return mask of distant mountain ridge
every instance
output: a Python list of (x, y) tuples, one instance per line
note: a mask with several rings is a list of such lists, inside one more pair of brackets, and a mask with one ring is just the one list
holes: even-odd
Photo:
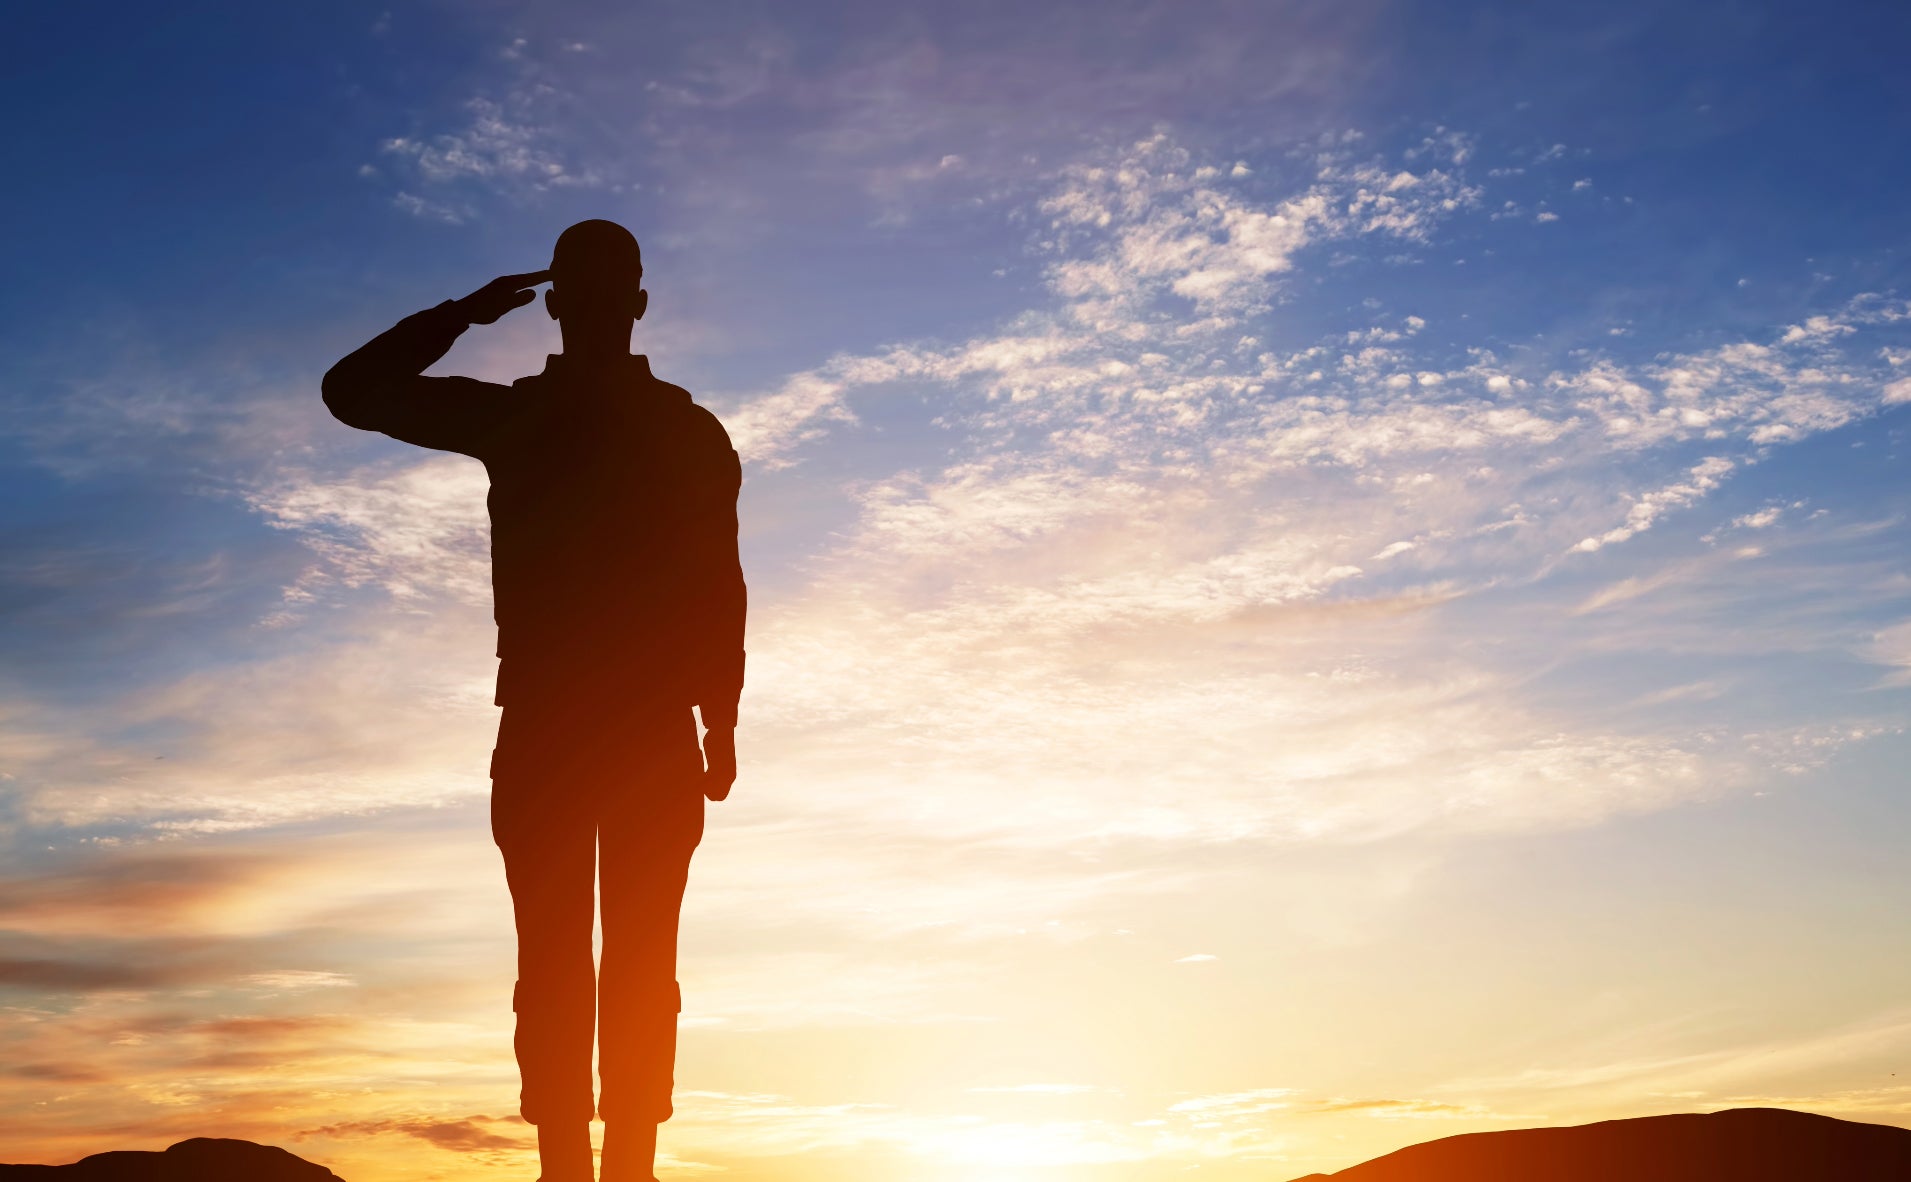
[(1291, 1182), (1911, 1182), (1911, 1130), (1775, 1108), (1743, 1108), (1704, 1114), (1680, 1114), (1607, 1121), (1577, 1126), (1470, 1133), (1417, 1144), (1331, 1174), (1311, 1174)]
[(0, 1165), (0, 1182), (238, 1182), (343, 1182), (327, 1168), (302, 1159), (283, 1149), (235, 1139), (201, 1137), (179, 1142), (162, 1151), (114, 1151), (98, 1153), (66, 1165)]

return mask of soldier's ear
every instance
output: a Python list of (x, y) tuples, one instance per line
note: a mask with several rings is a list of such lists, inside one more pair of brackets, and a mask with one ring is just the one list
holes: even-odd
[(648, 290), (640, 289), (636, 294), (631, 306), (632, 317), (633, 321), (641, 320), (647, 310), (648, 298)]
[(544, 294), (544, 302), (549, 318), (555, 320), (559, 318), (559, 313), (555, 287), (546, 290)]

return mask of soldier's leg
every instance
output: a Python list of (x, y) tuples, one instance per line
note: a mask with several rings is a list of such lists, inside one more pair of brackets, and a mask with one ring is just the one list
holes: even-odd
[(599, 830), (603, 937), (599, 982), (599, 1112), (606, 1123), (605, 1182), (650, 1177), (650, 1142), (655, 1126), (671, 1116), (677, 1016), (681, 1007), (676, 975), (678, 921), (690, 860), (703, 832), (702, 764), (693, 716), (686, 710), (642, 723), (642, 747), (633, 778), (606, 808)]
[(518, 978), (512, 1003), (517, 1016), (514, 1043), (521, 1075), (521, 1115), (539, 1128), (547, 1179), (590, 1175), (589, 1123), (593, 1109), (591, 1061), (595, 1015), (595, 977), (591, 951), (595, 895), (595, 815), (568, 777), (577, 771), (562, 755), (562, 746), (531, 718), (506, 711), (493, 768), (492, 823), (511, 891), (518, 936)]

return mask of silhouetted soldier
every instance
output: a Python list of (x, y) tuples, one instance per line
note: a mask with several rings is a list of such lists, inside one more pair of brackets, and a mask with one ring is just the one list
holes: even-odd
[[(690, 858), (703, 830), (703, 799), (723, 800), (735, 778), (734, 723), (743, 678), (745, 591), (736, 549), (739, 460), (718, 420), (629, 352), (631, 329), (647, 308), (638, 244), (625, 228), (607, 221), (583, 221), (560, 235), (549, 271), (501, 277), (470, 295), (411, 316), (341, 361), (324, 377), (324, 401), (340, 421), (425, 447), (478, 457), (489, 471), (495, 613), (499, 629), (501, 727), (492, 763), (492, 823), (512, 894), (519, 942), (515, 1045), (522, 1078), (522, 1116), (537, 1127), (545, 1182), (591, 1178), (592, 1038), (596, 1019), (606, 1182), (651, 1178), (657, 1124), (669, 1117), (679, 995), (675, 972), (678, 915)], [(462, 377), (420, 377), (470, 324), (489, 324), (536, 298), (530, 287), (551, 279), (545, 306), (562, 327), (563, 353), (551, 356), (543, 373), (502, 386)], [(602, 881), (602, 968), (592, 963), (594, 880)], [(707, 731), (699, 748), (694, 705)]]

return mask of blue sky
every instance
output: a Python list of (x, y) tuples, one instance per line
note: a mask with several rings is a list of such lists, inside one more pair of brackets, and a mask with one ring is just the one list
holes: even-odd
[[(613, 216), (644, 242), (652, 307), (636, 346), (725, 419), (745, 458), (744, 553), (753, 607), (738, 794), (714, 813), (686, 906), (683, 1112), (664, 1145), (681, 1176), (1150, 1179), (1196, 1167), (1223, 1179), (1306, 1174), (1445, 1133), (1759, 1102), (1907, 1124), (1908, 962), (1888, 934), (1904, 899), (1911, 624), (1905, 450), (1911, 419), (1910, 94), (1894, 58), (1911, 20), (1884, 5), (1185, 4), (46, 7), (19, 19), (3, 83), (9, 105), (0, 456), (0, 969), (10, 1014), (0, 1091), (16, 1159), (65, 1160), (113, 1138), (229, 1133), (293, 1146), (355, 1178), (466, 1177), (522, 1164), (508, 1053), (509, 912), (483, 823), (491, 653), (481, 468), (340, 427), (316, 398), (330, 362), (404, 314), (544, 262), (558, 229)], [(539, 369), (557, 334), (535, 308), (466, 335), (441, 369), (503, 379)]]

